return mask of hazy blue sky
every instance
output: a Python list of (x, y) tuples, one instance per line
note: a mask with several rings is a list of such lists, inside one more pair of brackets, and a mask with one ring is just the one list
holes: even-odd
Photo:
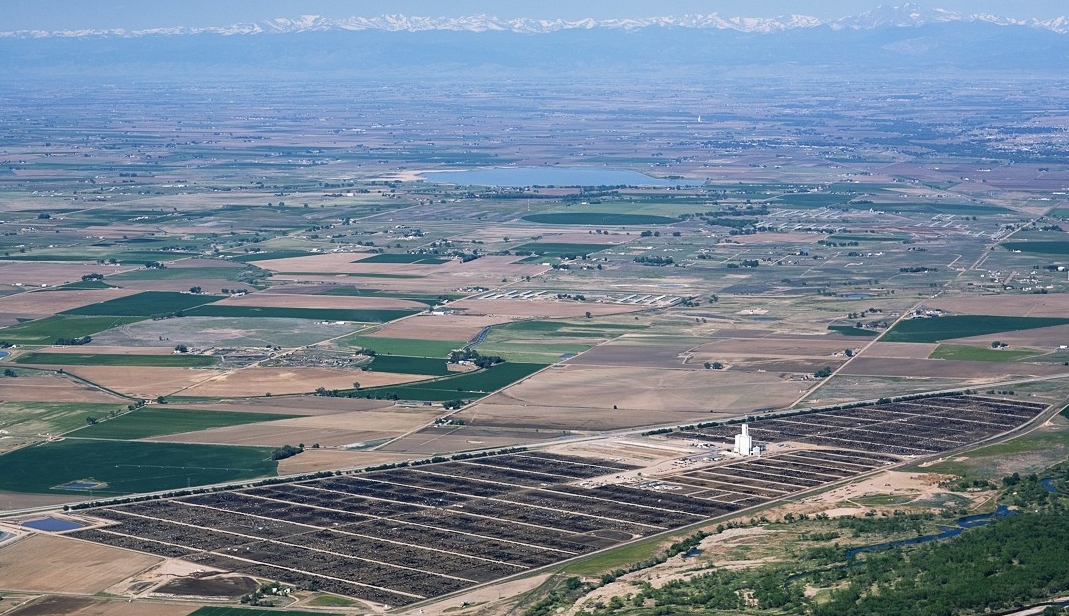
[[(388, 13), (427, 16), (464, 15), (486, 13), (504, 18), (523, 17), (576, 19), (586, 17), (602, 18), (636, 16), (654, 16), (717, 12), (725, 16), (752, 16), (769, 17), (794, 13), (829, 18), (855, 15), (883, 4), (900, 5), (904, 0), (706, 0), (601, 0), (581, 2), (574, 0), (539, 0), (535, 2), (504, 0), (1, 0), (0, 5), (0, 31), (35, 29), (125, 28), (132, 29), (174, 26), (219, 26), (306, 14), (319, 14), (327, 17), (372, 16)], [(1036, 17), (1045, 18), (1069, 14), (1069, 5), (1063, 0), (930, 0), (916, 3), (926, 7), (972, 12), (986, 12), (1016, 18)]]

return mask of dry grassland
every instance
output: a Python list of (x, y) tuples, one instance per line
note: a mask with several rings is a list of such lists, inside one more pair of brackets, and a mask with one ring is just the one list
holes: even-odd
[(134, 294), (136, 291), (121, 289), (92, 289), (93, 290), (46, 291), (26, 292), (0, 298), (0, 313), (41, 318), (90, 304), (102, 302)]
[(218, 428), (175, 435), (157, 437), (149, 440), (174, 442), (269, 446), (276, 447), (286, 444), (305, 443), (308, 447), (317, 442), (325, 447), (339, 447), (399, 436), (428, 423), (440, 414), (440, 409), (433, 407), (421, 407), (409, 409), (399, 407), (381, 411), (357, 411), (283, 420), (247, 425)]
[(119, 398), (86, 384), (56, 375), (25, 375), (15, 379), (10, 378), (0, 379), (0, 400), (19, 402), (41, 401), (46, 402), (69, 402), (102, 403), (125, 405), (128, 401)]
[(491, 299), (485, 300), (467, 299), (454, 302), (449, 306), (456, 309), (463, 309), (468, 313), (474, 315), (487, 315), (513, 317), (557, 318), (582, 317), (588, 312), (595, 316), (601, 316), (634, 312), (650, 308), (645, 306), (589, 302), (563, 301), (554, 299), (541, 300), (503, 300)]
[(63, 537), (37, 534), (0, 547), (0, 587), (15, 590), (92, 594), (100, 592), (122, 580), (161, 562), (161, 558)]
[(740, 235), (731, 237), (731, 242), (735, 244), (745, 245), (762, 244), (777, 244), (781, 245), (787, 243), (791, 244), (804, 243), (814, 243), (824, 236), (814, 233), (792, 232), (788, 233), (761, 233), (750, 235)]
[(485, 327), (510, 322), (511, 319), (500, 317), (457, 315), (436, 315), (420, 314), (384, 325), (368, 335), (374, 337), (435, 340), (445, 340), (466, 342), (472, 339)]

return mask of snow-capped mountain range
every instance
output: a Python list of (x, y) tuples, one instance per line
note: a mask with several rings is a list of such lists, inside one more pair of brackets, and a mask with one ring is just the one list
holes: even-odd
[(316, 15), (274, 19), (262, 22), (203, 28), (175, 27), (138, 30), (114, 29), (60, 30), (56, 31), (30, 30), (0, 32), (2, 38), (64, 38), (97, 37), (135, 38), (155, 36), (177, 36), (195, 34), (248, 35), (335, 31), (421, 32), (430, 31), (506, 32), (529, 34), (541, 34), (569, 30), (593, 30), (597, 29), (631, 31), (653, 28), (709, 29), (768, 34), (792, 30), (825, 27), (835, 30), (870, 30), (889, 27), (906, 28), (949, 22), (977, 22), (1003, 26), (1016, 26), (1069, 34), (1069, 20), (1064, 16), (1052, 19), (1013, 19), (985, 13), (969, 14), (935, 8), (931, 9), (908, 3), (900, 6), (882, 6), (856, 16), (830, 20), (802, 15), (791, 15), (771, 18), (757, 17), (725, 17), (716, 13), (658, 17), (617, 19), (545, 20), (524, 18), (502, 19), (486, 14), (458, 17), (420, 17), (393, 15), (331, 19)]

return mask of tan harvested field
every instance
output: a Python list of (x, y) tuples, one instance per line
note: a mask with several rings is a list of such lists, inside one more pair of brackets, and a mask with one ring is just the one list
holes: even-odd
[(372, 410), (393, 407), (395, 403), (391, 401), (379, 400), (370, 400), (362, 398), (342, 398), (311, 396), (275, 396), (268, 398), (226, 401), (209, 404), (188, 405), (190, 408), (241, 412), (291, 414), (309, 416), (315, 416), (349, 412), (357, 410)]
[(649, 308), (648, 306), (589, 302), (563, 301), (554, 299), (532, 300), (467, 299), (454, 302), (449, 307), (464, 310), (471, 315), (485, 315), (523, 318), (524, 317), (549, 318), (583, 317), (587, 311), (596, 316), (601, 316), (634, 312)]
[(664, 370), (641, 368), (570, 366), (565, 369), (551, 369), (538, 374), (463, 411), (457, 417), (477, 426), (506, 426), (566, 430), (607, 430), (739, 415), (753, 410), (779, 407), (791, 403), (808, 384), (784, 380), (772, 373), (749, 373), (728, 371), (704, 371)]
[[(0, 491), (0, 509), (5, 510), (9, 510), (67, 504), (79, 500), (78, 496), (68, 495), (60, 496), (52, 494), (35, 494)], [(4, 587), (1, 582), (0, 587)]]
[(136, 291), (114, 288), (116, 289), (104, 289), (26, 292), (0, 298), (0, 314), (14, 314), (38, 318), (42, 318), (53, 314), (87, 305), (106, 301), (134, 294)]
[(846, 375), (871, 375), (885, 377), (949, 378), (986, 381), (1034, 376), (1045, 376), (1059, 374), (1069, 374), (1069, 367), (1058, 365), (1015, 362), (1003, 362), (878, 358), (857, 357), (840, 373)]
[(205, 380), (183, 391), (182, 395), (213, 397), (234, 397), (261, 396), (268, 392), (273, 395), (286, 394), (309, 393), (322, 386), (328, 389), (351, 389), (354, 382), (359, 382), (362, 387), (370, 387), (401, 384), (431, 378), (426, 376), (383, 372), (347, 370), (313, 367), (291, 367), (285, 368), (263, 367), (253, 367), (234, 371)]
[(387, 453), (375, 451), (357, 451), (338, 449), (306, 449), (302, 454), (285, 459), (279, 462), (278, 471), (279, 475), (310, 473), (325, 470), (330, 470), (342, 468), (363, 467), (397, 462), (410, 459), (408, 454)]
[(107, 599), (61, 596), (47, 596), (7, 614), (11, 616), (186, 616), (200, 607), (190, 603), (166, 603), (157, 601), (132, 603), (124, 599)]
[(1069, 294), (1026, 294), (1024, 295), (1006, 295), (971, 297), (941, 298), (924, 302), (924, 307), (931, 309), (940, 309), (953, 314), (965, 314), (1011, 316), (1050, 317), (1069, 317)]
[(119, 368), (107, 366), (69, 366), (64, 369), (69, 373), (114, 391), (127, 395), (144, 398), (154, 398), (158, 396), (171, 394), (189, 387), (219, 374), (217, 370), (184, 368), (130, 366)]
[(864, 351), (863, 356), (867, 358), (892, 358), (915, 359), (925, 359), (937, 348), (938, 344), (934, 343), (906, 343), (884, 342), (876, 342)]
[(536, 443), (563, 436), (561, 432), (553, 430), (518, 429), (471, 426), (451, 426), (443, 428), (435, 427), (427, 428), (391, 442), (381, 447), (378, 451), (402, 454), (409, 456), (428, 456), (452, 452), (491, 449)]
[(137, 268), (118, 266), (104, 266), (91, 262), (81, 263), (19, 262), (0, 262), (0, 286), (22, 285), (22, 288), (45, 285), (50, 286), (56, 286), (80, 280), (82, 275), (92, 273), (113, 274), (131, 270)]
[(278, 293), (261, 292), (227, 298), (215, 303), (214, 305), (227, 306), (275, 307), (315, 309), (350, 309), (354, 310), (367, 309), (426, 309), (426, 305), (418, 302), (390, 298), (317, 295), (301, 295), (290, 293)]
[(439, 315), (419, 314), (383, 325), (374, 332), (366, 335), (377, 337), (434, 340), (451, 340), (466, 342), (472, 339), (485, 327), (510, 322), (510, 318), (470, 315)]
[(36, 534), (0, 547), (0, 589), (87, 594), (98, 593), (126, 578), (161, 562), (161, 558), (59, 536)]
[(395, 437), (428, 423), (441, 414), (441, 409), (436, 407), (417, 407), (413, 408), (395, 407), (376, 411), (356, 411), (275, 421), (264, 423), (211, 429), (181, 434), (156, 437), (150, 440), (173, 442), (202, 443), (267, 446), (277, 447), (286, 444), (304, 443), (308, 446), (317, 443), (325, 447), (340, 447)]
[(36, 401), (55, 402), (116, 403), (124, 406), (128, 401), (76, 380), (52, 374), (45, 375), (25, 375), (15, 379), (8, 378), (0, 380), (0, 400), (24, 402)]

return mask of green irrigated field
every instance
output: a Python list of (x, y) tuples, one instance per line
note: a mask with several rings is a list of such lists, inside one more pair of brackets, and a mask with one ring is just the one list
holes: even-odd
[(528, 376), (544, 368), (546, 364), (508, 362), (488, 369), (413, 385), (372, 388), (360, 390), (361, 394), (385, 398), (396, 396), (400, 399), (422, 401), (446, 401), (456, 399), (464, 399), (469, 400), (481, 397)]
[(188, 293), (153, 291), (148, 291), (81, 307), (66, 311), (60, 314), (84, 316), (118, 316), (147, 318), (153, 315), (175, 313), (223, 299), (223, 296), (204, 295)]
[(34, 353), (19, 355), (14, 361), (20, 364), (105, 366), (185, 367), (208, 367), (218, 364), (218, 358), (213, 356), (179, 354), (161, 355), (67, 353)]
[(1006, 362), (1017, 361), (1046, 353), (1036, 350), (1000, 349), (963, 345), (941, 344), (929, 355), (928, 359), (938, 359), (972, 361), (987, 361)]
[(1008, 250), (1018, 250), (1024, 253), (1032, 253), (1050, 255), (1069, 256), (1069, 240), (1065, 241), (1047, 240), (1039, 240), (1037, 241), (1014, 241), (1001, 244), (1001, 246)]
[(355, 335), (341, 340), (350, 346), (374, 350), (378, 354), (398, 355), (413, 357), (420, 357), (445, 358), (452, 351), (462, 347), (468, 342), (463, 340), (430, 340), (365, 336)]
[(70, 283), (49, 290), (52, 291), (83, 290), (91, 289), (101, 289), (116, 288), (116, 287), (99, 280), (85, 280)]
[(79, 338), (143, 319), (136, 317), (93, 316), (89, 317), (57, 315), (0, 329), (0, 341), (12, 344), (49, 345), (61, 338)]
[(83, 262), (114, 258), (121, 264), (132, 264), (143, 263), (147, 261), (166, 261), (197, 256), (198, 253), (188, 252), (125, 250), (120, 247), (111, 246), (107, 247), (81, 247), (64, 250), (40, 250), (29, 254), (9, 255), (3, 256), (3, 260), (18, 261), (49, 262)]
[(368, 310), (287, 308), (283, 307), (264, 307), (217, 305), (205, 305), (185, 311), (188, 316), (224, 317), (233, 318), (297, 318), (324, 321), (348, 321), (372, 323), (381, 323), (416, 314), (417, 310), (388, 309)]
[(876, 335), (876, 332), (862, 328), (854, 327), (856, 326), (838, 325), (832, 325), (827, 328), (841, 335), (864, 337), (872, 337)]
[(180, 268), (172, 267), (161, 269), (140, 269), (107, 276), (107, 280), (119, 282), (126, 281), (161, 280), (194, 280), (215, 279), (236, 280), (239, 273), (243, 272), (246, 268), (237, 267), (184, 267)]
[(314, 254), (304, 250), (276, 250), (272, 251), (268, 251), (244, 254), (233, 257), (229, 260), (240, 263), (247, 263), (257, 261), (303, 257), (310, 256)]
[(558, 257), (568, 255), (584, 256), (614, 247), (614, 245), (608, 244), (559, 243), (545, 242), (531, 242), (517, 247), (512, 251), (529, 251), (541, 256)]
[(373, 371), (407, 374), (435, 376), (449, 376), (457, 373), (448, 371), (447, 362), (443, 359), (421, 357), (380, 354), (376, 356), (368, 368)]
[(377, 254), (367, 258), (353, 261), (357, 263), (388, 264), (413, 264), (438, 265), (446, 263), (449, 259), (441, 258), (436, 256), (423, 254), (393, 253), (385, 253), (381, 254)]
[(0, 475), (0, 490), (31, 493), (88, 494), (74, 490), (56, 490), (55, 486), (90, 478), (109, 485), (93, 491), (96, 496), (165, 490), (276, 475), (278, 463), (270, 459), (272, 450), (268, 448), (103, 440), (64, 439), (15, 450), (0, 457), (0, 465), (5, 470)]
[(928, 343), (967, 337), (1069, 324), (1069, 318), (1039, 317), (1019, 317), (984, 315), (961, 315), (904, 320), (900, 322), (883, 336), (882, 341), (889, 342), (917, 342)]
[(216, 411), (176, 408), (170, 406), (154, 405), (145, 407), (84, 427), (73, 435), (78, 437), (117, 440), (130, 440), (223, 427), (281, 420), (300, 417), (297, 415)]
[(533, 214), (522, 217), (526, 221), (543, 224), (572, 225), (614, 226), (659, 225), (676, 224), (680, 219), (663, 216), (640, 214), (612, 213), (582, 212), (567, 212), (565, 213), (553, 213)]

